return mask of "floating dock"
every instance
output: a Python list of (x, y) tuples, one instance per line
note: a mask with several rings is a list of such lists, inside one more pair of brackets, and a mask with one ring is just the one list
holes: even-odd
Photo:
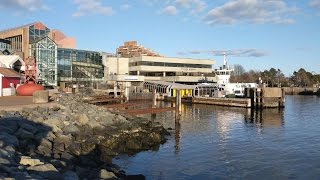
[(285, 99), (285, 92), (283, 88), (269, 88), (266, 87), (262, 88), (246, 88), (245, 91), (245, 97), (243, 98), (225, 98), (203, 97), (193, 97), (192, 101), (193, 103), (206, 104), (207, 104), (236, 107), (253, 108), (261, 109), (262, 108), (280, 108), (284, 107)]

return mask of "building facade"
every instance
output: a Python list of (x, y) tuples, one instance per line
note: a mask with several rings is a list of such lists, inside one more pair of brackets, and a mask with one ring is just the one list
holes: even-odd
[(216, 80), (212, 72), (212, 66), (216, 63), (212, 60), (197, 59), (179, 58), (165, 57), (143, 56), (138, 57), (125, 58), (117, 57), (104, 57), (105, 75), (105, 80), (110, 81), (160, 81), (175, 82), (187, 84), (195, 84), (201, 81), (206, 79), (212, 81)]
[(74, 82), (81, 82), (84, 84), (93, 84), (90, 82), (95, 82), (102, 81), (103, 75), (103, 69), (101, 57), (98, 52), (79, 50), (76, 49), (76, 39), (67, 37), (60, 30), (51, 30), (41, 22), (33, 23), (18, 27), (0, 31), (0, 38), (3, 39), (1, 46), (8, 46), (6, 42), (10, 42), (10, 46), (15, 55), (19, 55), (24, 60), (30, 57), (35, 59), (37, 66), (37, 80), (43, 84), (56, 86), (65, 81)]
[(102, 63), (102, 57), (99, 52), (83, 50), (72, 49), (62, 48), (58, 48), (58, 82), (74, 82), (80, 84), (89, 85), (93, 83), (101, 82), (104, 76), (104, 69)]
[(38, 78), (37, 76), (38, 81), (44, 84), (56, 86), (58, 85), (58, 79), (57, 74), (58, 76), (57, 53), (57, 45), (53, 40), (46, 36), (42, 37), (43, 38), (33, 40), (30, 45), (30, 53), (32, 57), (36, 60), (37, 70)]

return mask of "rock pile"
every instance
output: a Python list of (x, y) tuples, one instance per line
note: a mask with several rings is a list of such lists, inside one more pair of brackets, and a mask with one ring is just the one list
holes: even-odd
[(71, 95), (64, 95), (59, 98), (59, 105), (55, 107), (39, 107), (31, 109), (25, 109), (19, 112), (10, 112), (0, 111), (0, 178), (32, 179), (119, 179), (127, 178), (124, 172), (114, 165), (112, 165), (112, 158), (117, 155), (122, 153), (133, 154), (143, 150), (157, 150), (160, 144), (164, 143), (167, 132), (161, 125), (153, 123), (145, 119), (134, 117), (130, 117), (112, 113), (107, 111), (103, 108), (81, 102), (81, 96)]

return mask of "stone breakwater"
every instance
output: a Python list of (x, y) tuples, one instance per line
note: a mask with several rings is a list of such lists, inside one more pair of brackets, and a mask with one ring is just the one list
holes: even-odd
[[(161, 144), (166, 141), (165, 136), (169, 134), (161, 125), (153, 123), (146, 119), (115, 114), (95, 105), (90, 105), (82, 102), (81, 97), (74, 95), (64, 95), (59, 98), (59, 103), (53, 107), (47, 107), (25, 108), (20, 111), (0, 111), (0, 178), (29, 179), (126, 179), (131, 178), (112, 163), (112, 158), (122, 153), (133, 154), (145, 150), (157, 150)], [(141, 175), (136, 177), (145, 178)]]

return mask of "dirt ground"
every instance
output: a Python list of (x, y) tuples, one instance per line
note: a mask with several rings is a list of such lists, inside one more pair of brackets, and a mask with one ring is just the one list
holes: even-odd
[(0, 97), (0, 112), (1, 110), (8, 111), (13, 111), (20, 110), (24, 108), (31, 108), (39, 106), (44, 107), (50, 107), (55, 105), (57, 104), (53, 102), (40, 104), (34, 104), (33, 101), (33, 97), (31, 96), (9, 96), (5, 97)]

